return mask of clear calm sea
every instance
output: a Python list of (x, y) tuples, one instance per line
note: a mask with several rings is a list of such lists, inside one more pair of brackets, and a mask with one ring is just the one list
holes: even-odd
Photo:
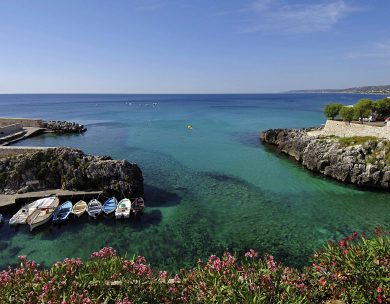
[[(286, 157), (274, 153), (271, 149), (260, 144), (258, 137), (260, 131), (270, 128), (301, 127), (315, 126), (325, 122), (322, 112), (324, 104), (334, 100), (349, 105), (365, 95), (323, 94), (200, 95), (0, 95), (0, 116), (42, 118), (46, 120), (70, 120), (85, 124), (89, 130), (84, 135), (46, 135), (26, 140), (16, 145), (77, 147), (91, 154), (107, 155), (137, 163), (142, 169), (145, 181), (146, 210), (142, 218), (123, 221), (101, 219), (93, 222), (86, 217), (79, 219), (71, 219), (68, 224), (59, 227), (48, 225), (30, 233), (26, 226), (15, 229), (3, 224), (0, 228), (0, 269), (17, 262), (17, 256), (25, 254), (46, 266), (66, 257), (86, 257), (103, 246), (111, 246), (123, 255), (145, 255), (152, 265), (169, 271), (194, 265), (198, 258), (204, 258), (213, 253), (220, 254), (227, 250), (240, 253), (250, 248), (273, 255), (287, 265), (304, 266), (314, 250), (322, 247), (328, 239), (337, 240), (356, 230), (362, 232), (371, 231), (378, 226), (390, 229), (390, 193), (365, 191), (313, 174)], [(186, 128), (191, 123), (193, 130)], [(12, 215), (6, 213), (6, 220)], [(376, 99), (382, 96), (369, 96)]]

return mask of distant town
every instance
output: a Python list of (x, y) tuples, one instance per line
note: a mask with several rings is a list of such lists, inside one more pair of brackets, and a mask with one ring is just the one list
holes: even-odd
[(361, 94), (390, 94), (390, 85), (382, 85), (380, 86), (369, 86), (357, 87), (342, 89), (324, 89), (302, 90), (296, 90), (288, 91), (288, 93), (340, 93)]

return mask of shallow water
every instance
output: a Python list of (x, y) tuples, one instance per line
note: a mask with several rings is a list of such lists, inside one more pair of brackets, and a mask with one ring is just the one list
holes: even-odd
[[(213, 253), (220, 254), (226, 250), (242, 253), (249, 248), (272, 254), (289, 265), (300, 266), (305, 264), (313, 250), (320, 248), (328, 239), (339, 239), (355, 230), (368, 232), (378, 226), (389, 229), (390, 217), (389, 193), (364, 191), (311, 173), (286, 157), (274, 153), (271, 148), (260, 145), (258, 138), (259, 131), (279, 127), (306, 127), (324, 123), (322, 111), (323, 105), (331, 100), (349, 104), (353, 103), (364, 95), (324, 94), (264, 94), (259, 95), (0, 95), (0, 116), (31, 117), (77, 121), (87, 125), (88, 131), (82, 135), (46, 135), (26, 140), (16, 145), (57, 146), (74, 146), (92, 154), (108, 155), (138, 163), (144, 173), (147, 210), (141, 218), (128, 221), (75, 219), (60, 227), (49, 225), (30, 233), (26, 227), (14, 229), (5, 224), (0, 227), (0, 268), (15, 263), (17, 255), (26, 254), (31, 258), (47, 265), (66, 257), (86, 257), (103, 246), (111, 246), (121, 253), (129, 255), (145, 255), (152, 265), (171, 270), (194, 265), (198, 258), (204, 258)], [(193, 126), (192, 130), (187, 129), (188, 124)]]

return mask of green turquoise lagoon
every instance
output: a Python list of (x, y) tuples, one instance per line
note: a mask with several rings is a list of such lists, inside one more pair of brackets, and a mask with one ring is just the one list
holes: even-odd
[[(30, 233), (27, 227), (10, 228), (7, 223), (0, 225), (0, 269), (16, 263), (18, 255), (25, 255), (46, 266), (67, 257), (88, 258), (92, 252), (108, 245), (126, 256), (144, 255), (153, 266), (171, 271), (195, 265), (198, 259), (228, 251), (240, 254), (250, 248), (274, 255), (276, 259), (288, 265), (300, 267), (306, 264), (314, 250), (321, 248), (327, 240), (337, 240), (355, 231), (368, 232), (379, 226), (389, 230), (390, 222), (390, 193), (358, 189), (310, 172), (294, 161), (259, 143), (259, 132), (271, 128), (299, 128), (319, 125), (325, 122), (322, 110), (324, 105), (332, 101), (350, 105), (366, 95), (340, 94), (265, 94), (223, 95), (85, 95), (26, 94), (22, 95), (0, 95), (0, 116), (41, 118), (47, 120), (62, 120), (75, 121), (86, 125), (88, 131), (81, 135), (44, 135), (19, 142), (15, 145), (44, 146), (67, 146), (79, 148), (89, 154), (108, 155), (116, 159), (126, 159), (139, 165), (144, 175), (146, 208), (143, 216), (126, 221), (101, 218), (95, 221), (85, 216), (79, 219), (71, 219), (67, 224), (60, 226), (47, 225)], [(13, 214), (4, 214), (7, 221)], [(370, 98), (383, 98), (379, 95)]]

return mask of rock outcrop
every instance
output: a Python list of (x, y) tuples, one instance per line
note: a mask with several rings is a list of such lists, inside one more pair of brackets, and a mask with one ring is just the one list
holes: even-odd
[(42, 123), (42, 127), (54, 132), (59, 133), (82, 133), (86, 131), (87, 130), (85, 126), (74, 122), (60, 121), (45, 121), (43, 122)]
[(142, 196), (144, 193), (142, 172), (138, 166), (125, 160), (114, 160), (106, 156), (93, 156), (84, 154), (81, 150), (70, 148), (51, 148), (15, 156), (2, 158), (0, 160), (0, 194), (10, 194), (49, 189), (84, 190), (84, 191), (95, 190), (102, 190), (107, 196), (112, 195), (120, 196), (124, 195), (129, 197)]
[(336, 138), (325, 138), (308, 136), (305, 129), (271, 129), (261, 133), (260, 138), (262, 142), (276, 145), (278, 150), (293, 157), (305, 167), (312, 171), (321, 173), (325, 175), (346, 183), (354, 184), (361, 187), (372, 188), (390, 189), (390, 183), (389, 146), (389, 141), (385, 140), (368, 140), (362, 144), (354, 144), (346, 146)]

